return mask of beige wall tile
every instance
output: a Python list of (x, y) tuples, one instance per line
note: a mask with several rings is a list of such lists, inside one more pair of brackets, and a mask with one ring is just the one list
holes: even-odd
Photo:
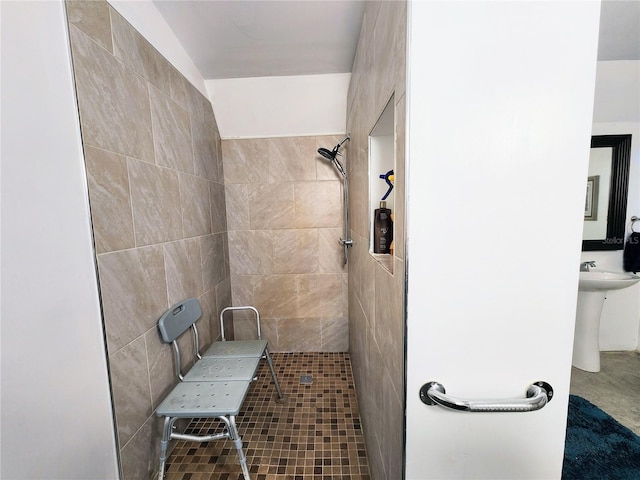
[(135, 247), (135, 243), (127, 164), (125, 157), (90, 146), (86, 146), (84, 150), (89, 186), (90, 204), (92, 213), (94, 237), (97, 253), (101, 253)]
[(227, 224), (229, 230), (248, 230), (250, 227), (249, 212), (249, 204), (248, 185), (244, 184), (233, 184), (225, 186), (225, 197)]
[(129, 443), (121, 448), (121, 454), (120, 458), (123, 477), (123, 480), (145, 480), (151, 478), (158, 467), (159, 451), (159, 438), (161, 438), (161, 419), (154, 415), (148, 419), (137, 434), (133, 437)]
[(154, 150), (151, 129), (151, 120), (149, 96), (147, 84), (135, 74), (76, 28), (71, 25), (70, 32), (83, 141), (88, 144), (149, 162), (154, 162)]
[(297, 181), (316, 181), (316, 166), (317, 160), (316, 145), (316, 141), (315, 137), (289, 137), (287, 138), (274, 138), (261, 140), (260, 143), (269, 154), (268, 158), (269, 166), (270, 181), (275, 183)]
[[(250, 318), (237, 318), (234, 314), (234, 321), (233, 319), (234, 329), (234, 340), (252, 340), (257, 339), (257, 328), (256, 323), (254, 317)], [(262, 320), (261, 322), (261, 332), (262, 330)]]
[[(314, 316), (318, 319), (328, 312), (327, 319), (336, 316), (347, 318), (347, 297), (344, 285), (340, 237), (342, 194), (340, 181), (331, 168), (326, 170), (325, 181), (316, 182), (319, 158), (316, 152), (321, 140), (332, 148), (345, 137), (327, 136), (319, 137), (237, 140), (223, 142), (223, 158), (227, 182), (226, 188), (228, 205), (230, 257), (234, 303), (252, 303), (260, 309), (261, 315), (274, 321), (273, 338), (281, 351), (279, 325), (280, 320)], [(322, 272), (339, 274), (335, 279), (328, 305), (322, 281), (313, 282), (300, 277)], [(311, 226), (301, 225), (298, 220), (306, 211), (317, 214), (312, 220), (306, 220)], [(329, 223), (331, 227), (319, 229), (313, 222), (323, 225)], [(247, 319), (246, 315), (236, 313), (235, 318), (239, 320)], [(325, 212), (333, 207), (337, 206), (331, 214)], [(304, 297), (299, 294), (302, 285)], [(265, 170), (271, 175), (265, 177)]]
[(279, 352), (278, 343), (278, 337), (277, 330), (278, 320), (269, 318), (261, 318), (262, 338), (268, 341), (268, 348), (270, 352)]
[(110, 355), (109, 363), (112, 374), (112, 388), (116, 415), (118, 423), (118, 435), (121, 446), (126, 444), (152, 413), (151, 391), (149, 387), (147, 358), (144, 337), (141, 336), (114, 354)]
[[(124, 480), (150, 478), (157, 468), (160, 420), (151, 413), (174, 382), (171, 349), (159, 341), (156, 324), (158, 317), (174, 302), (186, 296), (200, 296), (204, 319), (199, 322), (204, 346), (219, 335), (217, 317), (219, 309), (231, 304), (231, 297), (224, 197), (222, 189), (223, 170), (219, 135), (210, 102), (163, 58), (104, 1), (74, 2), (68, 6), (73, 59), (89, 181), (107, 342), (114, 366), (110, 372), (117, 403), (121, 462)], [(190, 338), (186, 336), (178, 341), (187, 356), (194, 355)], [(212, 235), (212, 220), (217, 233)]]
[(400, 427), (404, 421), (404, 411), (403, 404), (396, 392), (391, 390), (394, 388), (391, 384), (392, 375), (385, 371), (383, 382), (383, 388), (386, 393), (383, 399), (383, 427), (385, 443), (384, 454), (383, 460), (387, 474), (387, 478), (402, 478), (403, 464), (403, 431)]
[(227, 232), (227, 227), (226, 205), (225, 196), (225, 190), (224, 185), (214, 182), (209, 182), (211, 213), (211, 218), (212, 232), (214, 233)]
[(249, 192), (249, 207), (250, 229), (257, 230), (291, 228), (295, 227), (296, 213), (294, 210), (294, 183), (281, 183), (279, 184), (254, 184), (248, 186)]
[(232, 184), (269, 183), (269, 159), (268, 152), (265, 151), (260, 141), (256, 139), (247, 139), (245, 140), (224, 140), (222, 143), (222, 152), (224, 168), (225, 184)]
[(349, 325), (347, 317), (335, 317), (333, 318), (325, 318), (321, 319), (321, 347), (324, 352), (349, 352)]
[(224, 245), (224, 238), (225, 234), (215, 234), (206, 236), (199, 238), (200, 243), (202, 267), (203, 291), (207, 291), (216, 287), (222, 281), (229, 276), (226, 264)]
[[(217, 284), (215, 289), (216, 293), (216, 303), (219, 315), (224, 308), (232, 306), (232, 302), (231, 287), (230, 277), (226, 277), (224, 280)], [(227, 322), (225, 316), (225, 328), (227, 328)]]
[[(201, 94), (196, 90), (200, 101), (203, 115), (202, 119), (205, 125), (209, 128), (213, 129), (215, 133), (217, 141), (220, 141), (218, 125), (214, 114), (211, 102), (207, 97)], [(222, 177), (218, 180), (222, 181)]]
[(192, 144), (190, 118), (188, 112), (176, 103), (166, 94), (154, 87), (150, 86), (152, 125), (156, 164), (190, 174), (194, 173), (193, 151)]
[(396, 391), (402, 391), (404, 344), (404, 318), (402, 305), (403, 299), (402, 279), (397, 276), (396, 270), (392, 276), (386, 269), (377, 264), (375, 278), (376, 283), (374, 336), (381, 351), (387, 353), (385, 366), (390, 373)]
[(173, 386), (179, 381), (175, 375), (172, 345), (163, 343), (157, 328), (152, 328), (144, 334), (148, 367), (148, 374), (151, 396), (152, 409), (155, 410), (170, 391)]
[(378, 72), (386, 72), (375, 76), (375, 93), (376, 105), (384, 105), (390, 97), (394, 90), (398, 96), (404, 94), (406, 81), (405, 77), (406, 45), (406, 2), (381, 2), (378, 20), (374, 28), (373, 43), (376, 54), (375, 61), (375, 67)]
[(197, 327), (201, 330), (209, 332), (208, 337), (204, 334), (200, 344), (201, 351), (205, 350), (211, 342), (219, 339), (220, 333), (218, 311), (216, 297), (216, 293), (215, 288), (206, 292), (200, 297), (200, 301), (202, 312), (202, 317), (198, 322)]
[(267, 274), (271, 274), (273, 267), (273, 252), (270, 232), (266, 231), (228, 231), (229, 245), (229, 257), (231, 274), (236, 275)]
[(88, 35), (101, 46), (106, 49), (109, 53), (113, 53), (113, 49), (109, 11), (110, 8), (107, 2), (102, 0), (67, 0), (66, 4), (68, 20), (70, 24), (75, 26)]
[[(260, 277), (256, 275), (232, 275), (231, 278), (232, 292), (233, 302), (234, 306), (252, 306), (255, 304), (254, 291), (256, 282)], [(245, 315), (237, 315), (241, 317)]]
[(172, 305), (187, 298), (196, 297), (200, 296), (203, 292), (203, 277), (200, 245), (201, 247), (201, 239), (197, 238), (192, 238), (164, 244), (164, 251), (165, 267), (167, 278), (167, 287), (169, 304)]
[(211, 110), (211, 103), (201, 94), (197, 88), (190, 84), (189, 83), (187, 100), (189, 105), (188, 109), (196, 121), (204, 124), (209, 128), (214, 128), (214, 125), (207, 123), (210, 117), (207, 113), (207, 110)]
[(171, 98), (182, 107), (188, 111), (190, 111), (190, 88), (193, 88), (183, 75), (178, 72), (172, 65), (169, 72), (170, 92)]
[(320, 319), (314, 318), (304, 319), (290, 318), (278, 319), (278, 351), (283, 352), (321, 351), (321, 328)]
[[(361, 304), (353, 289), (350, 289), (349, 294), (349, 351), (351, 354), (351, 360), (354, 377), (360, 379), (364, 378), (364, 373), (368, 368), (368, 357), (361, 352), (367, 352), (367, 337), (368, 325), (366, 317)], [(357, 387), (362, 390), (368, 387), (364, 385)]]
[[(404, 194), (404, 161), (405, 69), (406, 1), (396, 2), (368, 2), (366, 8), (348, 94), (347, 130), (352, 134), (349, 149), (352, 236), (355, 244), (351, 251), (348, 288), (350, 353), (364, 428), (372, 478), (395, 478), (402, 474), (402, 405), (396, 392), (403, 392), (404, 272)], [(396, 256), (393, 275), (382, 268), (369, 253), (370, 222), (368, 176), (368, 135), (393, 92), (395, 93), (396, 109), (396, 160), (394, 248)]]
[(366, 317), (372, 321), (374, 320), (375, 295), (375, 269), (376, 263), (369, 253), (368, 240), (353, 232), (354, 246), (350, 249), (349, 266), (349, 288), (353, 289), (363, 307)]
[[(368, 412), (365, 430), (369, 429), (370, 433), (380, 442), (380, 438), (384, 434), (382, 417), (383, 411), (383, 400), (386, 393), (379, 386), (382, 380), (385, 365), (384, 358), (389, 354), (382, 352), (371, 335), (368, 344), (369, 368), (365, 373), (365, 377), (368, 383), (371, 387), (366, 389), (363, 393), (368, 396), (367, 409)], [(374, 461), (383, 463), (382, 455), (380, 455), (380, 459)], [(371, 440), (369, 436), (367, 444), (371, 444)]]
[(344, 304), (343, 295), (342, 275), (337, 274), (316, 274), (312, 275), (296, 275), (298, 293), (297, 300), (298, 304), (297, 309), (297, 318), (337, 317), (346, 315)]
[(342, 226), (342, 198), (341, 185), (339, 181), (323, 181), (321, 182), (297, 182), (294, 184), (295, 216), (295, 224), (296, 228), (338, 227)]
[(184, 237), (192, 237), (211, 234), (211, 215), (209, 182), (205, 179), (185, 174), (179, 173), (179, 181), (181, 204), (181, 211), (183, 223)]
[(111, 20), (113, 32), (114, 50), (115, 56), (121, 60), (138, 74), (160, 89), (166, 94), (170, 95), (170, 73), (171, 67), (168, 61), (120, 15), (113, 9), (111, 11)]
[(153, 246), (99, 255), (98, 263), (102, 302), (109, 352), (114, 353), (155, 325), (158, 318), (168, 308), (167, 289), (162, 246)]
[(183, 233), (178, 172), (130, 159), (128, 163), (136, 241), (136, 245), (146, 245), (175, 240), (181, 238)]
[(214, 132), (216, 139), (216, 143), (217, 155), (216, 159), (217, 165), (217, 178), (219, 183), (224, 183), (224, 164), (222, 156), (222, 144), (218, 128), (217, 130), (217, 126), (214, 130)]
[(319, 269), (319, 234), (318, 229), (299, 229), (297, 230), (275, 230), (271, 231), (273, 247), (273, 273), (316, 273)]
[(350, 177), (350, 218), (351, 228), (361, 236), (368, 239), (370, 235), (369, 227), (372, 219), (370, 219), (369, 200), (368, 163), (368, 159), (364, 160), (360, 160), (355, 164)]
[(254, 288), (254, 294), (255, 306), (263, 317), (267, 318), (291, 318), (296, 316), (298, 299), (297, 284), (295, 275), (262, 275), (257, 278)]
[(200, 121), (196, 120), (192, 115), (192, 132), (195, 172), (195, 174), (214, 182), (218, 182), (218, 169), (220, 142), (218, 141), (214, 130)]
[(318, 254), (319, 268), (319, 273), (347, 273), (348, 269), (348, 265), (344, 265), (343, 248), (339, 241), (344, 235), (342, 228), (323, 228), (318, 230), (319, 236)]

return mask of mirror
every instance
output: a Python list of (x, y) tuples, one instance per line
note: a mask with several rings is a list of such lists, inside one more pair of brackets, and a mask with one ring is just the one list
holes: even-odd
[(624, 246), (625, 224), (629, 176), (631, 141), (631, 135), (611, 135), (593, 136), (591, 140), (591, 149), (586, 193), (582, 251), (589, 251), (622, 250)]

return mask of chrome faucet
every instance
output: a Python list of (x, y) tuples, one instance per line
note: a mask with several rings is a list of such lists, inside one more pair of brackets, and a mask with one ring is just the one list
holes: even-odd
[(580, 264), (580, 271), (583, 272), (589, 272), (590, 270), (590, 268), (595, 268), (596, 266), (596, 262), (594, 261), (585, 261)]

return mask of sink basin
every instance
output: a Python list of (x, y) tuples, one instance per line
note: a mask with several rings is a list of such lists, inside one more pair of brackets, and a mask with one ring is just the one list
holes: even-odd
[(573, 358), (572, 362), (573, 366), (588, 372), (600, 372), (600, 358), (599, 341), (600, 319), (607, 291), (621, 289), (629, 287), (640, 281), (640, 276), (624, 272), (613, 272), (598, 270), (591, 270), (587, 272), (579, 272), (579, 285), (577, 303)]
[(622, 272), (613, 272), (596, 270), (592, 270), (588, 272), (580, 272), (579, 277), (579, 291), (604, 291), (621, 289), (631, 286), (640, 281), (640, 276), (634, 275), (630, 273)]

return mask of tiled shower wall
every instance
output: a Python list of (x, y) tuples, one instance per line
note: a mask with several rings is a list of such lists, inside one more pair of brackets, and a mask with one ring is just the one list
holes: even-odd
[[(350, 352), (367, 447), (372, 480), (396, 480), (402, 478), (403, 460), (404, 384), (404, 311), (405, 257), (404, 247), (405, 191), (405, 81), (407, 11), (405, 2), (372, 2), (367, 3), (348, 95), (347, 128), (352, 138), (349, 148), (353, 250), (350, 265), (349, 292)], [(395, 106), (395, 209), (393, 274), (389, 272), (369, 254), (369, 229), (368, 136), (390, 98)]]
[(204, 315), (200, 322), (203, 346), (218, 335), (216, 313), (231, 302), (225, 204), (220, 139), (210, 103), (105, 1), (69, 1), (67, 10), (88, 182), (119, 445), (124, 479), (148, 479), (156, 469), (160, 422), (154, 415), (155, 410), (174, 382), (171, 347), (161, 343), (156, 326), (157, 319), (169, 306), (186, 297), (199, 297)]
[[(222, 140), (230, 252), (229, 260), (234, 305), (254, 305), (260, 310), (264, 336), (272, 351), (289, 352), (321, 351), (330, 352), (344, 352), (348, 351), (347, 267), (343, 265), (340, 239), (343, 235), (342, 183), (333, 166), (316, 153), (318, 147), (333, 148), (343, 137), (323, 136), (260, 139)], [(241, 339), (254, 334), (252, 319), (235, 318), (235, 339)]]

